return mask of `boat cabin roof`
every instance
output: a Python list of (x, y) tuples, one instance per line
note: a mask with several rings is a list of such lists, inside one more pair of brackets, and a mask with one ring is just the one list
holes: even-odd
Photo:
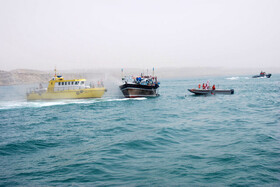
[(82, 81), (86, 81), (86, 79), (77, 79), (63, 80), (65, 79), (61, 76), (56, 76), (58, 77), (54, 77), (50, 80), (52, 81), (59, 82), (69, 82)]

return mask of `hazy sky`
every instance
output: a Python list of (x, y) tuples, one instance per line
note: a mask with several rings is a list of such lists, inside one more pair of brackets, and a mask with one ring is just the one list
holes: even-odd
[(137, 0), (13, 0), (0, 0), (0, 70), (8, 70), (22, 68), (45, 70), (51, 70), (55, 65), (59, 69), (126, 68), (130, 67), (141, 68), (164, 67), (174, 66), (181, 67), (203, 67), (207, 66), (216, 67), (280, 67), (280, 0)]

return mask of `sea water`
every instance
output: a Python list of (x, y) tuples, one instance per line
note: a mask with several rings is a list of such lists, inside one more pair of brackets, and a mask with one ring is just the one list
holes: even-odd
[[(147, 98), (131, 99), (123, 98), (117, 85), (110, 87), (102, 99), (75, 100), (35, 101), (31, 102), (25, 101), (25, 92), (26, 86), (0, 86), (0, 186), (70, 186), (170, 186), (240, 186), (270, 185), (275, 186), (280, 185), (280, 124), (279, 75), (274, 75), (269, 79), (253, 79), (248, 76), (236, 77), (195, 78), (172, 80), (161, 80), (160, 97), (148, 99)], [(194, 87), (208, 80), (219, 89), (235, 89), (234, 95), (223, 95), (195, 96), (186, 90)]]

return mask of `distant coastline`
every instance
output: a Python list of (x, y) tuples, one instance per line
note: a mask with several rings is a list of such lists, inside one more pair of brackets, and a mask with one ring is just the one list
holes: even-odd
[[(171, 78), (177, 78), (200, 77), (227, 76), (251, 76), (257, 74), (262, 70), (273, 74), (280, 74), (280, 68), (262, 68), (264, 69), (256, 68), (231, 68), (233, 69), (227, 68), (199, 67), (190, 67), (178, 68), (172, 67), (170, 68), (161, 68), (155, 69), (155, 73), (160, 79)], [(24, 69), (15, 69), (17, 70), (7, 71), (0, 70), (0, 86), (17, 85), (37, 83), (47, 83), (53, 76), (53, 71), (44, 71)], [(75, 78), (85, 78), (91, 80), (101, 80), (99, 79), (108, 80), (119, 80), (121, 76), (121, 70), (116, 68), (112, 69), (106, 69), (68, 70), (63, 70), (57, 71), (60, 73), (66, 78), (70, 79)], [(147, 69), (133, 68), (124, 68), (124, 75), (140, 75), (141, 72), (147, 73)], [(152, 74), (152, 70), (148, 68), (148, 74)]]
[(45, 72), (38, 71), (32, 70), (24, 70), (20, 69), (22, 70), (18, 70), (6, 71), (0, 70), (0, 86), (13, 85), (27, 84), (31, 83), (40, 82), (46, 82), (49, 78), (49, 74)]

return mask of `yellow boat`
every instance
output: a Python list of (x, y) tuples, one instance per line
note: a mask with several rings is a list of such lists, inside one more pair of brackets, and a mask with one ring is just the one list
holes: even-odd
[(41, 84), (40, 83), (40, 87), (27, 92), (27, 100), (43, 100), (64, 99), (74, 99), (95, 98), (101, 98), (106, 90), (102, 84), (97, 87), (95, 87), (91, 84), (90, 86), (86, 86), (85, 81), (86, 83), (86, 79), (80, 79), (64, 80), (63, 76), (58, 76), (56, 75), (56, 71), (55, 69), (55, 74), (53, 78), (50, 80), (47, 88), (42, 88)]

